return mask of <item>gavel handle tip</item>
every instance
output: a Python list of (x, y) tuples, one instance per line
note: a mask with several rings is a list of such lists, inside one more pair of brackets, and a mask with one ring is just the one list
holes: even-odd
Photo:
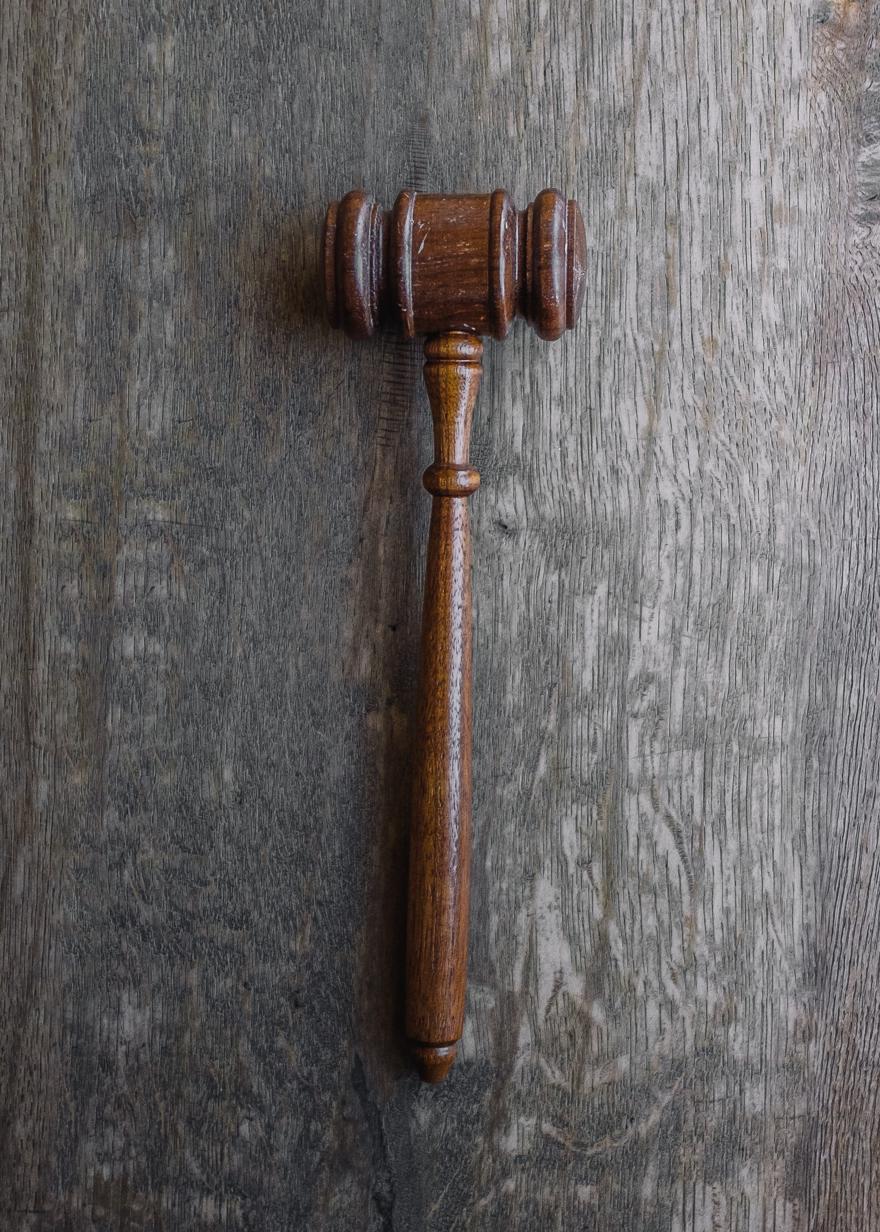
[(445, 1078), (455, 1061), (457, 1052), (457, 1042), (445, 1045), (411, 1044), (412, 1055), (421, 1078), (424, 1082), (431, 1084), (437, 1084)]

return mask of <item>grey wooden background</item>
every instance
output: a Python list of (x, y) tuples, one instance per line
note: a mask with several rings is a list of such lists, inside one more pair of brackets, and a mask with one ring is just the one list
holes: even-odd
[[(0, 881), (0, 1225), (5, 1232), (51, 1229), (455, 1230), (874, 1230), (880, 1228), (880, 861), (877, 844), (880, 749), (880, 282), (880, 6), (865, 0), (454, 0), (444, 3), (251, 0), (4, 0), (0, 22), (3, 553), (0, 617), (3, 830)], [(588, 300), (579, 332), (550, 347), (523, 330), (490, 350), (476, 429), (476, 820), (471, 981), (463, 1059), (445, 1087), (422, 1089), (409, 1072), (399, 1039), (408, 748), (427, 501), (417, 478), (430, 453), (418, 349), (392, 340), (353, 345), (323, 324), (315, 270), (323, 205), (351, 186), (368, 185), (389, 205), (400, 186), (510, 190), (522, 205), (547, 183), (578, 197), (589, 223)]]

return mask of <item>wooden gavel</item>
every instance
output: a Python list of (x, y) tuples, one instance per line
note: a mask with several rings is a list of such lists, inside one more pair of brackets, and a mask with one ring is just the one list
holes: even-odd
[(404, 190), (388, 212), (364, 191), (353, 191), (328, 207), (323, 236), (323, 285), (331, 323), (355, 338), (366, 338), (386, 324), (408, 336), (426, 333), (424, 374), (433, 420), (435, 457), (422, 479), (433, 498), (426, 566), (417, 718), (415, 732), (407, 932), (406, 1033), (423, 1080), (438, 1083), (452, 1067), (463, 1027), (466, 984), (471, 828), (472, 660), (471, 547), (467, 499), (481, 481), (468, 459), (472, 417), (482, 371), (482, 334), (504, 339), (516, 314), (525, 317), (543, 339), (555, 340), (574, 325), (584, 294), (585, 230), (578, 204), (546, 188), (525, 211), (517, 212), (504, 190), (482, 195), (438, 195)]

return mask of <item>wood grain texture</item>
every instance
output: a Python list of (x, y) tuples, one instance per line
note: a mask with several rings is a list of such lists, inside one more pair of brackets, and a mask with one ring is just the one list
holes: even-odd
[[(0, 1224), (4, 1229), (578, 1229), (873, 1232), (879, 1222), (877, 821), (880, 490), (877, 156), (878, 10), (869, 0), (445, 4), (7, 0), (0, 18), (3, 574), (0, 610), (3, 818), (0, 877)], [(484, 480), (473, 506), (476, 608), (471, 983), (459, 1061), (441, 1089), (421, 1088), (402, 1055), (403, 877), (425, 503), (418, 480), (431, 446), (417, 347), (388, 338), (375, 348), (346, 341), (321, 322), (317, 247), (324, 204), (359, 183), (388, 201), (403, 183), (450, 193), (502, 182), (519, 202), (548, 182), (580, 202), (588, 227), (586, 322), (552, 347), (519, 326), (488, 354), (471, 455)]]
[(366, 191), (356, 188), (328, 205), (322, 232), (321, 261), (324, 298), (330, 323), (358, 340), (370, 337), (382, 326), (410, 336), (466, 329), (501, 340), (506, 336), (516, 314), (525, 317), (543, 339), (553, 341), (575, 325), (584, 297), (585, 228), (578, 204), (551, 189), (543, 189), (526, 209), (518, 212), (503, 188), (484, 194), (430, 194), (406, 188), (399, 193), (392, 209), (386, 210)]
[(424, 373), (433, 426), (434, 459), (423, 475), (423, 484), (433, 499), (426, 558), (417, 709), (411, 742), (413, 785), (409, 837), (405, 1030), (420, 1074), (432, 1084), (444, 1079), (454, 1061), (463, 1028), (466, 995), (472, 815), (472, 552), (468, 498), (479, 488), (479, 474), (469, 463), (470, 437), (482, 370), (483, 343), (466, 331), (453, 331), (426, 339)]

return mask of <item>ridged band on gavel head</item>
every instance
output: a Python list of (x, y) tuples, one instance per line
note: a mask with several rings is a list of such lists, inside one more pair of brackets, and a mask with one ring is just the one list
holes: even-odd
[(521, 315), (547, 340), (557, 339), (575, 324), (584, 297), (585, 228), (577, 203), (545, 188), (526, 210), (518, 212), (503, 189), (484, 195), (436, 195), (404, 190), (391, 211), (385, 211), (364, 191), (353, 191), (328, 207), (323, 235), (323, 265), (325, 296), (331, 323), (355, 338), (369, 337), (383, 324), (410, 336), (463, 328), (500, 339), (505, 337), (515, 316)]

